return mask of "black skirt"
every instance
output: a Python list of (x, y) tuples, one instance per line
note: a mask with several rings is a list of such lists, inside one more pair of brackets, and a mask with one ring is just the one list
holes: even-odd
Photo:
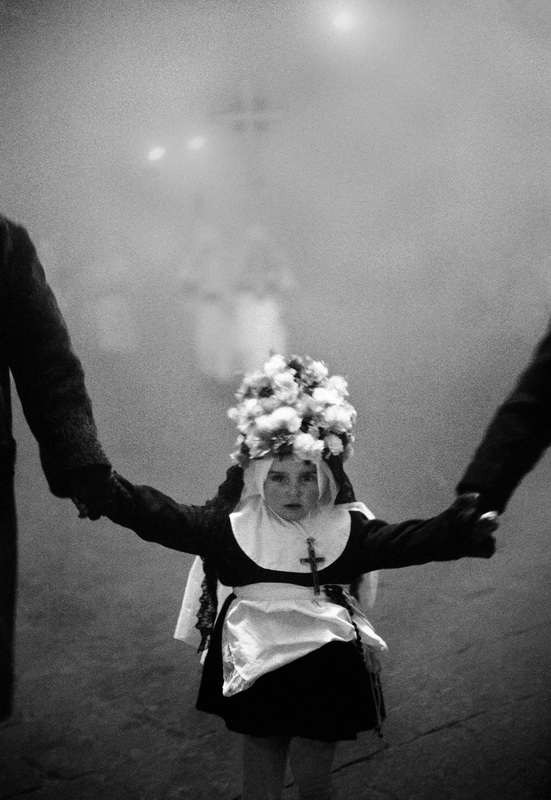
[(386, 716), (379, 674), (370, 670), (354, 642), (331, 642), (288, 664), (262, 676), (249, 688), (230, 697), (224, 697), (222, 693), (223, 677), (222, 671), (221, 638), (223, 623), (227, 609), (235, 595), (230, 595), (218, 617), (204, 665), (197, 703), (197, 709), (223, 717), (228, 730), (255, 736), (271, 736), (278, 735), (297, 736), (325, 741), (354, 740), (360, 731), (378, 729)]

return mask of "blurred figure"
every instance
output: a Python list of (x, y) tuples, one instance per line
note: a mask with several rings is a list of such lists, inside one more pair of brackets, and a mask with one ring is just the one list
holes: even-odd
[(551, 325), (534, 352), (532, 360), (518, 379), (514, 388), (498, 409), (457, 488), (458, 493), (478, 492), (481, 496), (480, 505), (482, 510), (494, 509), (502, 513), (515, 490), (523, 478), (535, 465), (551, 442)]
[(194, 295), (195, 303), (194, 347), (198, 367), (204, 375), (222, 383), (232, 379), (237, 368), (235, 363), (232, 331), (233, 319), (231, 274), (228, 251), (219, 232), (212, 225), (204, 224), (198, 232), (196, 244), (189, 256), (181, 273), (180, 284), (184, 291)]
[(237, 281), (234, 305), (234, 334), (238, 369), (246, 373), (252, 371), (269, 358), (270, 354), (274, 352), (287, 353), (287, 333), (282, 317), (281, 298), (293, 288), (294, 284), (288, 263), (271, 238), (264, 225), (256, 224), (250, 226), (245, 232), (245, 241), (239, 261), (241, 268)]
[(12, 421), (10, 371), (13, 377), (26, 419), (38, 444), (42, 466), (51, 491), (58, 497), (88, 497), (93, 518), (98, 518), (97, 510), (106, 500), (110, 490), (111, 472), (110, 463), (99, 442), (81, 363), (73, 351), (68, 331), (33, 244), (24, 228), (0, 215), (0, 720), (6, 719), (12, 711), (13, 693), (13, 652), (17, 558), (14, 476), (16, 446), (12, 433)]
[(220, 383), (226, 383), (233, 380), (236, 372), (250, 372), (268, 359), (272, 352), (287, 352), (287, 335), (281, 312), (281, 298), (293, 288), (294, 284), (289, 265), (273, 241), (265, 226), (258, 224), (250, 225), (236, 243), (236, 236), (227, 232), (224, 236), (213, 226), (204, 223), (198, 234), (196, 245), (188, 258), (179, 281), (185, 291), (194, 295), (195, 329), (194, 341), (197, 363), (202, 373)]

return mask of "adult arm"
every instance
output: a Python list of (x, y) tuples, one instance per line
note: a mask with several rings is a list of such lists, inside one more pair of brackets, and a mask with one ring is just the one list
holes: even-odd
[(457, 486), (458, 493), (475, 491), (481, 493), (481, 509), (494, 509), (501, 513), (505, 508), (515, 490), (525, 475), (534, 467), (551, 443), (551, 326), (537, 347), (530, 363), (518, 379), (514, 388), (497, 410), (465, 473)]
[(108, 490), (110, 463), (99, 442), (90, 399), (85, 385), (84, 372), (80, 361), (73, 350), (68, 330), (30, 238), (23, 227), (1, 218), (4, 280), (2, 336), (8, 362), (27, 422), (38, 443), (41, 461), (50, 489), (54, 494), (64, 497), (73, 496), (77, 491), (92, 507)]
[(388, 568), (397, 568), (428, 563), (434, 561), (456, 560), (463, 557), (474, 557), (489, 558), (495, 553), (495, 540), (493, 533), (498, 527), (496, 515), (481, 516), (477, 507), (478, 495), (462, 495), (442, 514), (426, 520), (413, 519), (396, 524), (390, 524), (380, 520), (363, 521), (362, 559), (365, 571)]

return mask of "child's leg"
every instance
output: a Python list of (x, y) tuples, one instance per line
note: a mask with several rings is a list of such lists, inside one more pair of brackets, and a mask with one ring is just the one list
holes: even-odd
[(268, 737), (256, 737), (243, 735), (243, 785), (242, 800), (280, 800), (285, 776), (289, 744), (289, 737), (280, 736)]
[(291, 771), (298, 788), (300, 800), (328, 800), (332, 797), (331, 786), (331, 771), (336, 748), (336, 742), (326, 742), (296, 737), (291, 740), (289, 751)]

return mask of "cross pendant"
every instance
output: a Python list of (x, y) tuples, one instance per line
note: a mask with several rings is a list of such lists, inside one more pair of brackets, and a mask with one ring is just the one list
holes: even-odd
[(314, 546), (315, 539), (312, 537), (307, 538), (308, 556), (307, 558), (301, 558), (300, 562), (304, 564), (309, 564), (312, 574), (315, 594), (320, 594), (320, 586), (317, 565), (325, 562), (325, 558), (316, 556)]

